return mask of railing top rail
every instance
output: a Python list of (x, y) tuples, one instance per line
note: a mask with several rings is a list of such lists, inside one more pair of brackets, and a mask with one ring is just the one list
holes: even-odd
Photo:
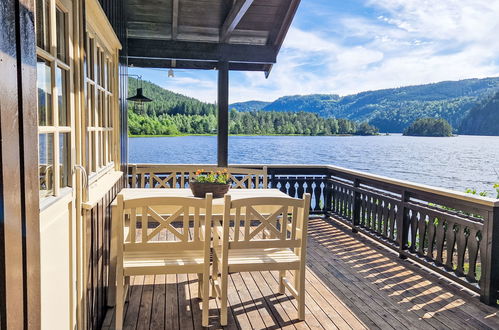
[(325, 166), (330, 170), (340, 172), (362, 178), (381, 182), (387, 184), (395, 185), (403, 188), (416, 190), (424, 192), (431, 193), (460, 200), (491, 207), (499, 207), (499, 200), (491, 198), (469, 194), (449, 189), (436, 187), (428, 185), (411, 182), (409, 181), (401, 180), (354, 170), (336, 166), (329, 165)]
[[(405, 189), (409, 189), (438, 195), (489, 207), (499, 207), (499, 199), (496, 199), (468, 194), (450, 189), (436, 187), (387, 177), (331, 165), (321, 165), (315, 164), (311, 165), (293, 164), (232, 164), (228, 167), (257, 168), (261, 168), (266, 165), (269, 172), (273, 169), (290, 169), (294, 168), (307, 169), (316, 169), (333, 171), (363, 179), (375, 181), (385, 184), (389, 184), (395, 186)], [(176, 168), (184, 166), (187, 167), (195, 167), (212, 166), (216, 167), (216, 164), (129, 164), (129, 166), (146, 167)]]

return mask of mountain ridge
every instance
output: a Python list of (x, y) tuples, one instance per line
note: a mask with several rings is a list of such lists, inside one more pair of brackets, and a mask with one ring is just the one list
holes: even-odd
[(401, 132), (417, 119), (425, 117), (445, 118), (456, 130), (461, 127), (469, 112), (480, 103), (494, 95), (499, 89), (499, 77), (490, 77), (488, 78), (476, 78), (453, 81), (444, 81), (435, 83), (400, 87), (369, 91), (343, 96), (335, 94), (319, 94), (284, 96), (258, 109), (251, 109), (251, 103), (239, 102), (229, 106), (239, 111), (251, 111), (260, 110), (267, 111), (290, 112), (302, 111), (315, 113), (323, 117), (343, 118), (360, 122), (365, 121), (376, 126), (383, 132)]

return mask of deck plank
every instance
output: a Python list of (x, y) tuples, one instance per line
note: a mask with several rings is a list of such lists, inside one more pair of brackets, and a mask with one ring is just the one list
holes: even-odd
[(144, 277), (142, 293), (140, 304), (139, 313), (137, 321), (137, 330), (146, 330), (150, 328), (152, 308), (153, 308), (154, 281), (155, 275), (149, 275)]
[[(351, 233), (350, 229), (338, 223), (311, 218), (310, 223), (306, 283), (306, 321), (297, 321), (297, 301), (288, 294), (282, 295), (278, 293), (278, 272), (235, 273), (230, 275), (229, 288), (229, 305), (228, 326), (224, 329), (319, 329), (402, 329), (499, 329), (499, 309), (481, 304), (477, 296), (407, 260), (400, 260), (397, 255), (383, 248), (364, 236)], [(198, 279), (195, 274), (178, 275), (135, 276), (131, 279), (130, 300), (125, 306), (125, 329), (201, 329), (201, 301), (197, 296)], [(220, 329), (218, 302), (213, 297), (210, 301), (210, 329)], [(114, 322), (114, 309), (109, 309), (102, 329), (112, 329)], [(289, 274), (289, 279), (293, 281), (293, 275)]]
[(150, 325), (150, 329), (164, 329), (165, 327), (166, 308), (165, 304), (166, 300), (166, 275), (156, 275), (155, 277), (154, 284), (153, 299), (151, 316)]

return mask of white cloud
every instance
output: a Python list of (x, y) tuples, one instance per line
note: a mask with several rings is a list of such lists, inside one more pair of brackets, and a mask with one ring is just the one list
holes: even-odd
[[(261, 72), (230, 73), (230, 101), (235, 102), (255, 99), (271, 101), (285, 95), (320, 93), (333, 93), (344, 95), (363, 91), (450, 80), (499, 76), (499, 0), (364, 0), (363, 7), (345, 11), (336, 7), (327, 0), (320, 2), (315, 0), (301, 5), (294, 23), (290, 29), (269, 79), (265, 79)], [(216, 72), (211, 75), (193, 71), (187, 72), (179, 71), (173, 79), (162, 79), (160, 83), (165, 88), (209, 102), (216, 101)]]
[(384, 14), (373, 17), (347, 15), (333, 23), (335, 30), (341, 33), (340, 37), (321, 29), (307, 30), (296, 27), (291, 28), (269, 79), (264, 81), (261, 74), (246, 73), (241, 81), (233, 83), (231, 101), (258, 99), (272, 100), (283, 95), (318, 93), (337, 93), (343, 95), (362, 91), (449, 80), (499, 75), (499, 19), (499, 1), (481, 0), (466, 1), (458, 0), (368, 0), (365, 5)]

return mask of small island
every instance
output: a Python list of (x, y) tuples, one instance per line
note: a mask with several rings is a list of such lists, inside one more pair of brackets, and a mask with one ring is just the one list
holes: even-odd
[(416, 136), (439, 137), (448, 137), (452, 136), (453, 129), (451, 125), (444, 119), (440, 118), (422, 118), (413, 122), (410, 126), (406, 128), (403, 134), (405, 136)]

